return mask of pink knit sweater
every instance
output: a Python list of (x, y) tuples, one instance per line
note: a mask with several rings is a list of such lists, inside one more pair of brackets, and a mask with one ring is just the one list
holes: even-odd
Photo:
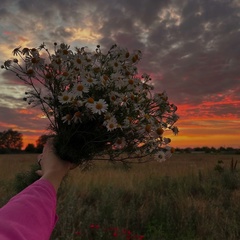
[(44, 179), (40, 179), (31, 185), (15, 196), (4, 206), (0, 210), (0, 240), (49, 240), (50, 236), (55, 225), (57, 220), (56, 211), (56, 192), (54, 188), (51, 183)]

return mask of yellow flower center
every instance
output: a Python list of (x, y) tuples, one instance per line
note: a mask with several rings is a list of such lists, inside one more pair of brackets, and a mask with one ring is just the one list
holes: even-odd
[(31, 61), (34, 65), (35, 64), (39, 62), (39, 59), (38, 59), (34, 57), (31, 59)]
[(92, 78), (88, 78), (87, 80), (90, 84), (91, 82), (92, 84), (93, 80)]
[(62, 99), (64, 100), (62, 101), (68, 101), (69, 97), (70, 96), (64, 95)]
[(69, 114), (67, 114), (66, 117), (67, 120), (71, 120), (71, 115)]
[(158, 135), (162, 135), (164, 131), (161, 127), (160, 127), (156, 129), (156, 131)]
[(147, 120), (148, 119), (150, 118), (149, 114), (145, 114), (144, 116)]
[(97, 103), (96, 105), (96, 109), (100, 110), (101, 109), (103, 108), (103, 104), (101, 103)]
[(75, 60), (77, 61), (76, 62), (79, 64), (83, 63), (82, 62), (80, 58), (79, 58)]
[[(94, 73), (99, 73), (100, 72), (100, 68), (98, 67), (96, 67), (93, 69)], [(90, 61), (91, 61), (91, 60), (90, 59)]]
[(138, 59), (138, 55), (136, 55), (132, 57), (132, 62), (135, 63)]
[(88, 103), (94, 103), (94, 99), (90, 97), (89, 99), (88, 97), (88, 101), (87, 99)]
[(128, 82), (130, 85), (133, 85), (134, 81), (133, 79), (129, 79)]
[(68, 50), (64, 49), (63, 52), (64, 55), (68, 55)]
[(123, 141), (122, 140), (122, 139), (119, 139), (115, 142), (120, 145), (120, 143), (121, 145)]
[(111, 100), (114, 101), (116, 100), (116, 96), (114, 94), (112, 97), (111, 95)]
[(27, 72), (28, 75), (32, 75), (34, 72), (34, 70), (32, 69), (28, 69)]
[(70, 74), (67, 72), (63, 72), (62, 75), (66, 77), (67, 76)]
[(78, 118), (80, 118), (81, 114), (81, 112), (77, 111), (79, 112), (77, 112), (73, 115)]
[(150, 133), (151, 129), (151, 125), (149, 124), (145, 126), (145, 131), (149, 133)]
[(84, 88), (82, 84), (79, 84), (77, 87), (77, 91), (82, 91)]
[(56, 59), (55, 63), (56, 61), (56, 64), (60, 65), (61, 63), (61, 59)]
[(48, 79), (52, 78), (52, 74), (50, 73), (46, 73), (45, 77)]
[(106, 82), (108, 79), (109, 79), (107, 75), (104, 75), (103, 78)]

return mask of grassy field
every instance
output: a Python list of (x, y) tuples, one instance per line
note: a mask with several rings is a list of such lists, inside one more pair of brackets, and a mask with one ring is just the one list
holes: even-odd
[[(167, 239), (240, 239), (240, 175), (237, 164), (236, 170), (230, 165), (239, 159), (240, 155), (200, 154), (176, 154), (169, 160), (162, 163), (153, 162), (133, 165), (129, 170), (120, 165), (103, 162), (98, 162), (88, 171), (73, 170), (62, 185), (58, 195), (58, 214), (60, 218), (52, 236), (53, 240), (90, 239), (144, 239), (155, 240)], [(30, 170), (32, 164), (36, 164), (36, 155), (0, 155), (0, 193), (2, 205), (16, 192), (16, 173)], [(23, 181), (23, 174), (17, 181)]]

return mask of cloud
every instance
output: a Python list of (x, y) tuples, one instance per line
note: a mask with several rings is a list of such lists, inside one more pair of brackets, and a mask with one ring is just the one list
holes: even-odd
[(48, 126), (48, 121), (40, 115), (39, 114), (39, 110), (35, 109), (16, 109), (5, 107), (0, 107), (1, 116), (0, 123), (0, 131), (2, 131), (10, 128), (18, 131), (28, 135), (35, 134), (41, 132), (44, 134)]
[[(167, 91), (170, 101), (178, 105), (181, 113), (185, 117), (200, 115), (216, 117), (239, 117), (240, 93), (239, 95), (240, 75), (239, 65), (240, 59), (240, 46), (239, 42), (240, 36), (240, 3), (235, 0), (222, 0), (206, 1), (184, 0), (177, 1), (133, 0), (112, 1), (96, 0), (71, 0), (67, 1), (63, 0), (56, 1), (44, 0), (14, 0), (10, 1), (2, 0), (0, 12), (0, 49), (1, 53), (0, 60), (2, 62), (10, 57), (12, 49), (19, 46), (38, 46), (43, 42), (52, 47), (53, 42), (66, 42), (74, 46), (88, 46), (93, 49), (99, 43), (103, 49), (107, 49), (114, 43), (130, 49), (140, 49), (143, 53), (143, 58), (139, 65), (139, 71), (151, 74), (156, 91)], [(5, 87), (4, 100), (0, 101), (1, 107), (7, 102), (17, 103), (18, 99), (10, 96), (14, 93), (11, 88)], [(8, 74), (1, 72), (0, 79), (1, 85), (9, 86), (18, 82)]]

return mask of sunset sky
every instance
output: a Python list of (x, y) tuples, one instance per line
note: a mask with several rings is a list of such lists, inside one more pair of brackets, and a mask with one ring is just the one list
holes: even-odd
[[(143, 58), (138, 66), (140, 74), (145, 72), (151, 75), (156, 91), (166, 91), (170, 101), (178, 106), (178, 114), (180, 118), (176, 125), (180, 128), (179, 136), (172, 136), (172, 147), (199, 147), (203, 146), (216, 147), (231, 147), (240, 148), (240, 0), (55, 0), (1, 0), (0, 11), (0, 64), (12, 57), (12, 50), (17, 47), (37, 47), (44, 42), (51, 49), (54, 42), (64, 42), (74, 47), (86, 46), (94, 50), (96, 45), (100, 44), (103, 49), (108, 48), (115, 43), (130, 50), (139, 49), (143, 52)], [(11, 128), (23, 134), (25, 146), (29, 143), (34, 143), (39, 136), (47, 133), (47, 120), (42, 117), (40, 110), (27, 107), (26, 102), (22, 101), (26, 89), (16, 77), (1, 69), (0, 74), (0, 132)]]

